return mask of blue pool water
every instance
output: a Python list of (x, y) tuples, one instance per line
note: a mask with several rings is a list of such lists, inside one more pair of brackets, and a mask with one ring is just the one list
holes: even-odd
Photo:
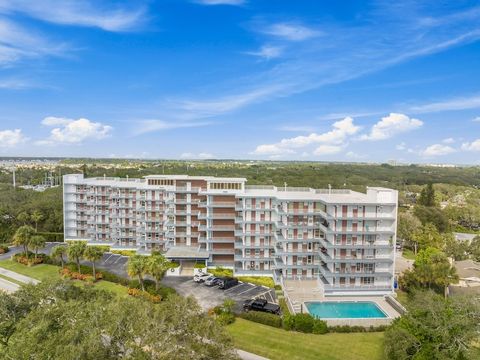
[(388, 316), (373, 302), (350, 302), (307, 302), (305, 304), (310, 314), (315, 317), (324, 318), (385, 318)]

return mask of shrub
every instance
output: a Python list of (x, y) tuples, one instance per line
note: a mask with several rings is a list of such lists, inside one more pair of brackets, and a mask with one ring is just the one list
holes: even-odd
[(279, 298), (279, 305), (281, 309), (282, 314), (290, 314), (290, 311), (286, 302), (285, 298)]
[(38, 264), (45, 263), (49, 261), (49, 257), (45, 254), (42, 253), (37, 255), (36, 260), (34, 253), (30, 252), (28, 252), (26, 257), (24, 253), (20, 253), (14, 254), (11, 258), (12, 260), (22, 264), (25, 265), (30, 266)]
[(329, 330), (326, 322), (322, 320), (318, 319), (314, 319), (314, 323), (312, 331), (315, 334), (325, 334), (329, 332)]
[(275, 285), (273, 280), (271, 277), (251, 276), (246, 276), (242, 277), (238, 277), (239, 281), (246, 282), (261, 286), (269, 287), (270, 288), (274, 288)]
[(207, 266), (203, 263), (195, 263), (194, 268), (198, 269), (202, 269), (206, 267)]
[(385, 331), (388, 327), (387, 325), (371, 326), (370, 327), (354, 326), (343, 325), (341, 326), (332, 326), (328, 328), (329, 332), (344, 333), (366, 332), (381, 332)]
[(284, 329), (288, 330), (292, 330), (307, 333), (324, 334), (329, 331), (326, 322), (320, 319), (316, 319), (309, 314), (301, 313), (302, 314), (289, 315), (284, 315), (283, 320), (283, 325)]
[(132, 250), (111, 250), (110, 252), (114, 254), (116, 254), (124, 256), (132, 256), (136, 254), (136, 251)]
[(275, 291), (276, 290), (280, 290), (281, 291), (282, 290), (282, 286), (278, 284), (274, 286)]
[(216, 321), (221, 325), (227, 325), (232, 324), (235, 320), (235, 315), (231, 313), (224, 312), (222, 313), (216, 317)]
[[(76, 280), (85, 281), (92, 283), (94, 282), (94, 280), (93, 276), (88, 274), (78, 273), (77, 271), (73, 271), (69, 268), (63, 268), (65, 269), (60, 269), (59, 273), (63, 278), (67, 278)], [(103, 277), (101, 273), (96, 273), (96, 280), (100, 280)]]
[(233, 277), (233, 270), (229, 269), (226, 269), (220, 266), (219, 266), (215, 268), (210, 268), (209, 267), (208, 272), (215, 276), (220, 277)]
[(128, 295), (139, 298), (149, 301), (153, 303), (157, 303), (161, 302), (162, 298), (160, 295), (153, 295), (145, 291), (143, 291), (139, 289), (133, 288), (129, 288), (127, 292), (129, 294)]
[(268, 313), (259, 312), (255, 311), (249, 311), (251, 312), (246, 312), (239, 315), (239, 317), (247, 320), (255, 322), (274, 327), (278, 328), (282, 328), (282, 319), (280, 316)]
[(4, 254), (8, 252), (9, 250), (8, 246), (4, 245), (0, 245), (0, 254)]

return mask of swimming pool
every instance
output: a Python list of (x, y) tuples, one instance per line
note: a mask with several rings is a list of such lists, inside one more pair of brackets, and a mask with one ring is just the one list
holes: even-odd
[(308, 311), (314, 317), (335, 319), (342, 318), (354, 319), (358, 318), (387, 318), (387, 316), (376, 303), (372, 302), (362, 301), (357, 302), (349, 301), (336, 302), (332, 301), (325, 302), (309, 302), (305, 303)]

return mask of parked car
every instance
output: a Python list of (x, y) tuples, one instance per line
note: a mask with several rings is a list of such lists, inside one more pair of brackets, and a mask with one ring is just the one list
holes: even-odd
[(211, 274), (207, 273), (201, 273), (194, 275), (193, 280), (198, 283), (202, 283), (203, 282), (211, 276), (212, 276)]
[(218, 284), (221, 279), (218, 277), (214, 276), (210, 276), (204, 281), (204, 285), (209, 286), (213, 286), (218, 285)]
[(224, 278), (220, 279), (219, 284), (219, 288), (225, 290), (235, 286), (240, 282), (237, 280), (239, 279), (226, 277), (227, 278)]
[(243, 305), (243, 310), (246, 311), (250, 311), (250, 310), (270, 313), (279, 315), (280, 313), (280, 306), (276, 304), (266, 302), (268, 301), (264, 299), (251, 299), (246, 301), (245, 301)]

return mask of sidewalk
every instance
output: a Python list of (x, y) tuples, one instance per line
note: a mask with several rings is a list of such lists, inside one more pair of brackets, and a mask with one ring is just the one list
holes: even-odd
[(24, 275), (19, 274), (15, 272), (0, 267), (0, 275), (2, 275), (20, 282), (27, 284), (36, 284), (40, 283), (40, 281)]
[(242, 360), (269, 360), (269, 359), (258, 355), (241, 350), (240, 351), (238, 348), (237, 353)]
[(0, 291), (4, 291), (7, 293), (12, 293), (16, 291), (20, 288), (20, 286), (16, 284), (2, 278), (0, 278)]

